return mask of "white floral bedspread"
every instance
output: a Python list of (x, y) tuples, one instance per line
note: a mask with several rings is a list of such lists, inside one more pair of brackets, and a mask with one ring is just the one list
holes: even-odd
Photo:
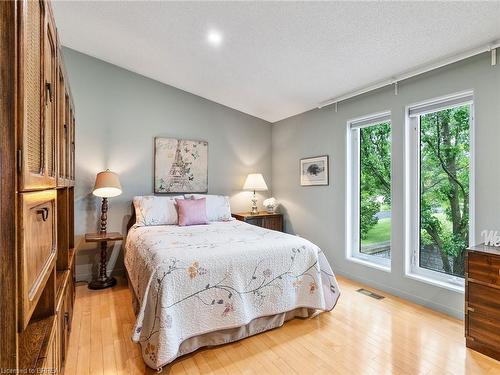
[(212, 223), (208, 225), (181, 227), (172, 225), (140, 227), (132, 228), (127, 236), (125, 262), (129, 277), (140, 304), (140, 308), (132, 337), (135, 342), (140, 342), (144, 359), (147, 365), (153, 368), (163, 367), (177, 357), (180, 344), (188, 338), (209, 332), (246, 325), (255, 318), (286, 312), (299, 307), (305, 307), (328, 311), (334, 307), (339, 295), (339, 289), (330, 265), (321, 250), (315, 245), (303, 238), (265, 229), (238, 221)]

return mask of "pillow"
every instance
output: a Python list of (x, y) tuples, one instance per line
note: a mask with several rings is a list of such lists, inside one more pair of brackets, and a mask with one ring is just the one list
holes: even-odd
[(187, 199), (193, 199), (206, 198), (206, 212), (208, 221), (212, 222), (221, 221), (228, 221), (232, 220), (231, 211), (229, 200), (229, 196), (215, 195), (191, 194), (186, 194), (185, 197)]
[(188, 226), (193, 225), (208, 224), (206, 213), (206, 201), (205, 197), (200, 199), (176, 199), (177, 204), (178, 208), (178, 222), (179, 226)]
[(171, 197), (159, 196), (137, 196), (133, 198), (133, 202), (136, 214), (136, 226), (143, 226), (166, 225), (176, 225), (178, 222), (178, 216), (176, 206), (176, 199), (183, 199), (182, 196)]

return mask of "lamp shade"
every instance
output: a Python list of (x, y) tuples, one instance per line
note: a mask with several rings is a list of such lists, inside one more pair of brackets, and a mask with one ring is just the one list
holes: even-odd
[(269, 189), (268, 188), (263, 177), (261, 173), (256, 173), (254, 174), (249, 174), (246, 179), (243, 189), (245, 190), (260, 191), (266, 191)]
[(94, 195), (105, 198), (119, 196), (122, 192), (121, 185), (117, 174), (113, 172), (109, 170), (103, 171), (98, 173), (96, 177), (95, 184), (93, 192)]

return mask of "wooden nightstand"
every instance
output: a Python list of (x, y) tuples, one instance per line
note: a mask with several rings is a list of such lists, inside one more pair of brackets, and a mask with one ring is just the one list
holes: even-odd
[(247, 223), (269, 229), (283, 232), (284, 227), (283, 224), (283, 215), (279, 213), (269, 213), (265, 211), (261, 211), (256, 214), (251, 214), (250, 212), (236, 213), (232, 214), (233, 217), (240, 221), (243, 221)]
[(108, 277), (107, 274), (106, 264), (107, 258), (107, 245), (108, 241), (120, 241), (124, 239), (121, 233), (115, 232), (107, 232), (103, 233), (89, 233), (85, 234), (85, 242), (95, 242), (100, 244), (101, 257), (100, 262), (99, 274), (98, 278), (93, 280), (88, 284), (88, 288), (96, 290), (103, 289), (116, 285), (116, 279), (113, 277)]

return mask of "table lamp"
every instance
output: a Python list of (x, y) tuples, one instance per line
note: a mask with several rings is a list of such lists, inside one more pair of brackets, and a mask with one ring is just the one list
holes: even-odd
[(108, 169), (98, 173), (96, 177), (93, 193), (95, 196), (102, 197), (101, 212), (100, 229), (100, 233), (106, 233), (107, 218), (108, 204), (108, 198), (114, 197), (120, 195), (122, 191), (119, 179), (117, 174)]
[(256, 193), (256, 191), (267, 191), (268, 188), (263, 177), (259, 172), (254, 174), (249, 174), (246, 179), (243, 189), (253, 191), (251, 214), (257, 214), (258, 212)]

